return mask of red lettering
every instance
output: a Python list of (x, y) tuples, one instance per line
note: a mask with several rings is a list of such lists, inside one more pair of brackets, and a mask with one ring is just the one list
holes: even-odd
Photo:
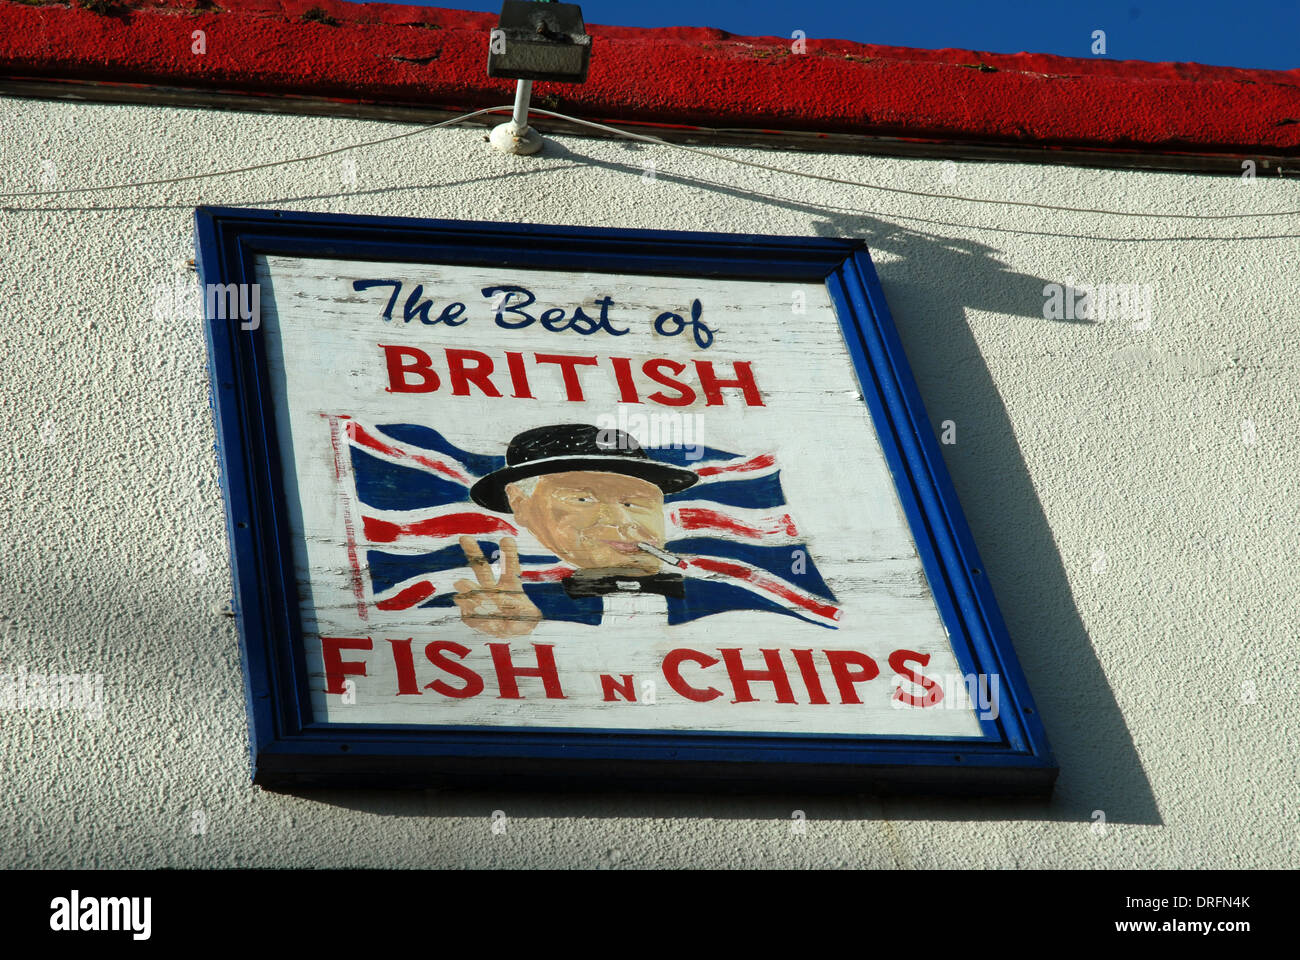
[(943, 690), (937, 682), (918, 673), (906, 665), (910, 662), (917, 662), (923, 667), (928, 665), (931, 655), (908, 650), (896, 650), (888, 656), (889, 665), (897, 674), (901, 675), (914, 684), (920, 685), (926, 693), (920, 697), (904, 692), (901, 685), (895, 688), (893, 699), (901, 701), (911, 706), (926, 707), (939, 703), (943, 698)]
[(630, 366), (631, 362), (629, 358), (611, 357), (610, 361), (614, 368), (616, 381), (620, 392), (620, 401), (624, 403), (640, 403), (639, 396), (632, 378)]
[(554, 645), (542, 644), (532, 644), (538, 661), (538, 667), (517, 667), (512, 663), (509, 643), (488, 644), (491, 654), (500, 690), (499, 699), (522, 699), (516, 680), (519, 677), (536, 677), (542, 679), (547, 699), (566, 699), (561, 688), (553, 653)]
[(747, 406), (764, 406), (751, 369), (751, 363), (747, 361), (736, 361), (734, 365), (735, 371), (735, 379), (727, 380), (719, 379), (710, 360), (693, 360), (700, 382), (700, 387), (707, 400), (706, 405), (722, 405), (724, 401), (721, 392), (723, 388), (741, 387)]
[(528, 380), (522, 352), (507, 351), (506, 356), (515, 398), (523, 398), (534, 399)]
[(345, 677), (349, 675), (366, 676), (366, 664), (362, 661), (341, 661), (340, 651), (344, 650), (361, 650), (368, 651), (372, 649), (372, 638), (343, 638), (322, 636), (321, 641), (326, 680), (326, 692), (330, 694), (342, 694), (346, 692), (344, 684)]
[[(439, 380), (432, 368), (432, 358), (424, 351), (414, 347), (378, 344), (385, 352), (389, 385), (385, 388), (387, 392), (402, 393), (419, 393), (436, 391), (439, 385)], [(419, 383), (408, 382), (407, 374), (417, 375), (421, 378)], [(403, 357), (411, 359), (412, 363), (403, 363)]]
[(755, 702), (759, 699), (751, 695), (750, 682), (771, 682), (777, 694), (776, 703), (795, 703), (792, 691), (779, 651), (775, 649), (760, 650), (767, 666), (767, 670), (748, 670), (744, 668), (740, 658), (740, 648), (720, 649), (736, 696), (732, 703)]
[(818, 705), (830, 703), (824, 693), (817, 670), (812, 657), (813, 650), (793, 650), (791, 651), (800, 670), (801, 676), (810, 697), (810, 704)]
[[(470, 396), (470, 382), (488, 397), (499, 397), (502, 395), (489, 378), (494, 366), (492, 359), (486, 354), (479, 351), (469, 349), (447, 348), (445, 352), (448, 366), (448, 374), (453, 396)], [(474, 361), (474, 367), (466, 367), (468, 361)]]
[(598, 359), (594, 356), (575, 356), (556, 354), (534, 354), (537, 363), (555, 363), (562, 367), (567, 401), (582, 401), (584, 397), (576, 368), (580, 365), (597, 365)]
[[(862, 702), (857, 693), (855, 683), (869, 681), (879, 675), (879, 668), (873, 659), (866, 655), (855, 651), (841, 651), (823, 650), (829, 662), (840, 693), (842, 704), (861, 704)], [(857, 667), (857, 671), (851, 671), (850, 667)]]
[(412, 638), (404, 640), (388, 640), (392, 646), (394, 662), (398, 677), (398, 695), (422, 695), (416, 678), (411, 648)]
[(437, 641), (426, 645), (425, 655), (431, 664), (447, 673), (464, 681), (464, 686), (458, 689), (439, 679), (425, 685), (427, 689), (431, 689), (444, 696), (455, 698), (467, 698), (476, 696), (484, 690), (484, 682), (480, 675), (462, 663), (448, 658), (447, 653), (453, 654), (463, 660), (470, 652), (470, 648), (451, 641)]
[(647, 398), (665, 406), (686, 406), (694, 402), (696, 396), (694, 390), (686, 384), (660, 373), (660, 368), (666, 368), (679, 375), (686, 369), (685, 364), (669, 359), (657, 359), (646, 361), (642, 367), (643, 373), (656, 383), (676, 390), (678, 394), (676, 398), (658, 391)]
[(707, 702), (723, 695), (722, 691), (714, 687), (702, 689), (696, 688), (687, 683), (680, 675), (679, 666), (682, 661), (694, 661), (706, 669), (720, 662), (715, 658), (701, 652), (689, 649), (674, 649), (665, 656), (662, 665), (664, 675), (671, 688), (682, 697), (697, 702)]
[(635, 702), (636, 698), (634, 686), (633, 675), (627, 674), (621, 675), (621, 683), (609, 675), (601, 674), (601, 682), (604, 701), (615, 701), (620, 695), (623, 700)]

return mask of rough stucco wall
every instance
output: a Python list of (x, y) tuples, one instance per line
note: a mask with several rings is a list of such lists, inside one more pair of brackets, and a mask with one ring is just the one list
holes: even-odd
[[(567, 137), (536, 158), (504, 158), (470, 129), (441, 131), (329, 159), (167, 187), (0, 202), (0, 352), (0, 465), (4, 563), (0, 568), (0, 671), (103, 673), (105, 714), (0, 712), (0, 867), (313, 866), (718, 867), (846, 865), (876, 867), (1283, 867), (1297, 864), (1296, 566), (1297, 462), (1297, 238), (1168, 241), (1165, 237), (1296, 233), (1296, 218), (1196, 223), (1015, 210), (896, 196), (748, 169), (657, 147)], [(1051, 804), (791, 797), (574, 796), (362, 791), (278, 795), (250, 787), (235, 623), (220, 612), (230, 590), (199, 313), (182, 308), (195, 202), (354, 213), (748, 232), (859, 235), (868, 240), (934, 426), (953, 419), (958, 443), (942, 447), (1062, 769)], [(401, 130), (381, 123), (0, 99), (0, 180), (7, 191), (159, 178), (296, 156)], [(1224, 212), (1300, 209), (1300, 183), (1028, 166), (959, 163), (949, 185), (940, 162), (749, 152), (743, 157), (905, 188), (1121, 209)], [(1152, 323), (1045, 321), (1043, 284), (1068, 281), (1152, 284)], [(789, 830), (792, 809), (807, 811), (807, 835)], [(509, 832), (492, 836), (490, 814), (507, 812)], [(206, 834), (193, 834), (194, 810), (205, 812)], [(356, 188), (345, 185), (348, 157), (355, 159)]]

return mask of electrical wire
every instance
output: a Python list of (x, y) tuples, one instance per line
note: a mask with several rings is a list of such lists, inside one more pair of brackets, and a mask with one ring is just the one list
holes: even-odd
[[(1264, 211), (1224, 214), (1198, 214), (1140, 211), (1126, 211), (1101, 208), (1076, 207), (1006, 199), (992, 199), (914, 190), (836, 177), (746, 160), (724, 153), (667, 141), (661, 138), (629, 131), (538, 107), (530, 107), (529, 112), (559, 119), (627, 139), (648, 143), (749, 167), (831, 183), (921, 198), (1036, 209), (1049, 211), (1143, 218), (1206, 221), (1295, 216), (1300, 215), (1300, 210)], [(313, 154), (241, 167), (154, 180), (40, 191), (0, 193), (0, 199), (42, 197), (166, 185), (233, 175), (319, 159), (345, 152), (405, 139), (442, 127), (450, 126), (485, 114), (512, 111), (513, 105), (503, 105), (478, 110), (399, 134), (352, 144)]]
[(996, 205), (1005, 205), (1062, 212), (1089, 213), (1114, 216), (1200, 220), (1217, 220), (1300, 215), (1300, 210), (1222, 214), (1189, 214), (1115, 210), (1100, 208), (1083, 208), (1004, 199), (993, 199), (911, 190), (829, 176), (745, 160), (722, 153), (667, 141), (660, 138), (634, 133), (610, 126), (531, 106), (530, 112), (557, 118), (624, 137), (686, 151), (741, 165), (833, 183), (924, 198)]
[(373, 146), (415, 136), (437, 128), (452, 125), (484, 114), (505, 110), (513, 110), (510, 105), (482, 109), (433, 124), (424, 125), (414, 130), (382, 138), (351, 144), (314, 154), (242, 167), (155, 180), (30, 192), (16, 192), (0, 193), (0, 199), (48, 196), (107, 191), (120, 189), (166, 185), (195, 180), (227, 176), (318, 159), (361, 148)]

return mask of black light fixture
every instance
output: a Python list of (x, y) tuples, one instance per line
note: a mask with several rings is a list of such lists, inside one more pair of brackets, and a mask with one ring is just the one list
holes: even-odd
[(581, 83), (586, 81), (591, 53), (591, 38), (586, 32), (580, 6), (576, 4), (523, 0), (505, 0), (497, 29), (493, 31), (488, 60), (488, 77)]
[(542, 141), (539, 135), (526, 124), (533, 80), (581, 83), (587, 78), (591, 52), (591, 37), (586, 33), (580, 6), (576, 4), (525, 0), (504, 0), (498, 26), (490, 35), (487, 71), (489, 77), (518, 79), (512, 120), (493, 129), (490, 139), (494, 147), (507, 153), (530, 154), (540, 150)]

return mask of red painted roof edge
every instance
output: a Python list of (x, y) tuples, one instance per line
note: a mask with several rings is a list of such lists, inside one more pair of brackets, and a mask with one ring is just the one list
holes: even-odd
[[(1300, 70), (1272, 71), (1198, 65), (902, 48), (807, 38), (805, 52), (794, 52), (789, 39), (742, 37), (707, 28), (649, 29), (588, 25), (594, 39), (591, 72), (585, 85), (537, 83), (535, 104), (589, 119), (914, 138), (980, 144), (1288, 156), (1300, 154)], [(0, 76), (164, 86), (256, 95), (307, 96), (465, 111), (512, 101), (513, 82), (486, 78), (486, 47), (496, 14), (333, 0), (126, 0), (101, 13), (55, 0), (0, 0)]]

